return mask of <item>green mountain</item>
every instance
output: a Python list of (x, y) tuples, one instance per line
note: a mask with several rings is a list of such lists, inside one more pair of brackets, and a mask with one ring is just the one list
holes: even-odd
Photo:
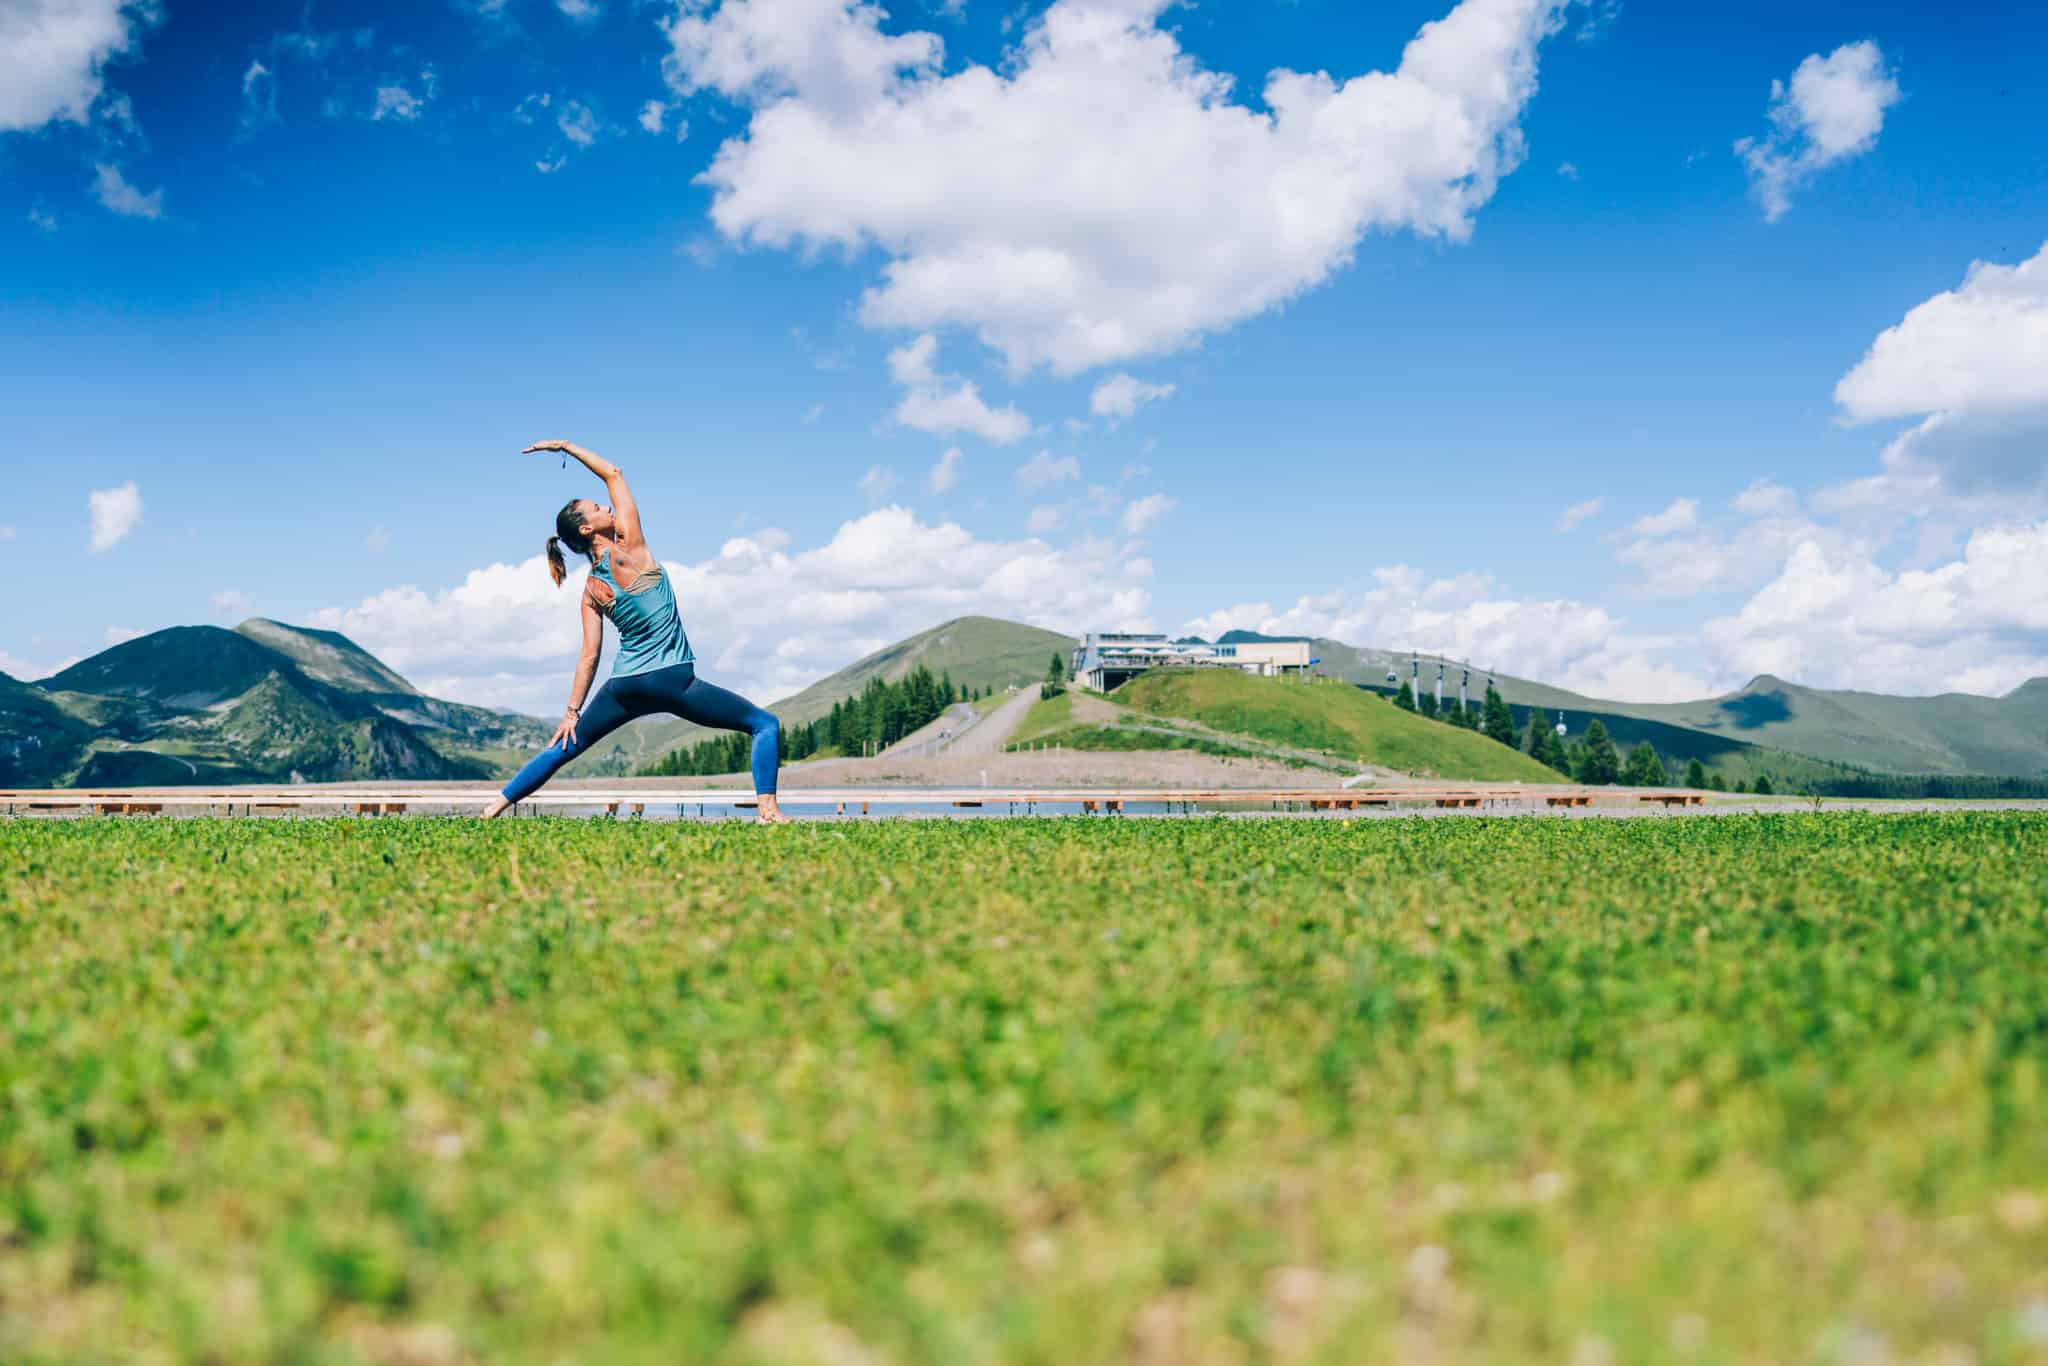
[(1484, 736), (1408, 712), (1357, 688), (1254, 677), (1232, 669), (1162, 669), (1137, 676), (1111, 694), (1117, 704), (1148, 716), (1191, 720), (1217, 731), (1246, 736), (1297, 749), (1318, 751), (1412, 774), (1456, 780), (1552, 783), (1563, 781), (1556, 772)]
[(120, 644), (32, 686), (9, 678), (0, 684), (0, 786), (120, 786), (247, 782), (475, 779), (502, 776), (546, 741), (548, 727), (530, 718), (430, 698), (345, 636), (258, 619), (231, 631), (210, 627), (175, 627)]
[(987, 617), (971, 616), (949, 621), (870, 654), (771, 707), (786, 722), (802, 723), (828, 714), (833, 703), (858, 694), (871, 678), (899, 681), (921, 664), (937, 675), (948, 674), (960, 688), (1001, 688), (1043, 681), (1052, 655), (1068, 658), (1078, 642), (1074, 638), (1044, 629)]
[(268, 619), (254, 618), (235, 628), (236, 633), (289, 657), (306, 676), (330, 685), (375, 694), (419, 696), (410, 683), (346, 637), (336, 632), (288, 626)]
[(2000, 699), (1956, 693), (1917, 698), (1808, 688), (1766, 675), (1723, 697), (1676, 704), (1602, 704), (1638, 717), (1681, 725), (1709, 734), (1774, 746), (1877, 772), (1945, 775), (1976, 774), (2035, 779), (2048, 777), (2048, 679), (2033, 679)]
[[(1844, 779), (1856, 772), (1911, 775), (1981, 775), (2030, 779), (2048, 778), (2048, 678), (2032, 680), (2001, 699), (1960, 694), (1919, 697), (1809, 688), (1764, 674), (1733, 693), (1697, 701), (1662, 704), (1602, 700), (1502, 673), (1495, 682), (1524, 727), (1528, 706), (1563, 714), (1573, 737), (1597, 716), (1623, 747), (1648, 738), (1669, 761), (1699, 757), (1707, 768), (1732, 780), (1768, 771), (1776, 778)], [(1313, 644), (1326, 672), (1378, 691), (1391, 692), (1386, 676), (1391, 669), (1400, 681), (1411, 678), (1410, 655), (1317, 639)], [(1474, 668), (1470, 692), (1475, 702), (1482, 695), (1487, 674)], [(1435, 687), (1435, 662), (1421, 659), (1424, 690)], [(1454, 695), (1461, 665), (1446, 670), (1446, 695)]]

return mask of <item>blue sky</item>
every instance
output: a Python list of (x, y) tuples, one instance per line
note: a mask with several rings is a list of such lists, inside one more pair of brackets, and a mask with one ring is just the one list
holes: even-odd
[(887, 641), (968, 610), (1056, 625), (1319, 631), (1363, 645), (1434, 650), (1615, 696), (1698, 696), (1767, 670), (1830, 686), (2001, 692), (2048, 668), (2048, 101), (2034, 76), (2048, 15), (2025, 7), (1495, 0), (1159, 6), (1149, 0), (860, 7), (824, 0), (234, 5), (15, 2), (0, 25), (0, 387), (11, 430), (11, 496), (0, 513), (0, 668), (31, 678), (139, 630), (258, 614), (346, 630), (426, 686), (465, 699), (551, 712), (566, 686), (575, 612), (535, 562), (557, 506), (587, 485), (520, 446), (566, 435), (628, 468), (710, 674), (771, 700)]

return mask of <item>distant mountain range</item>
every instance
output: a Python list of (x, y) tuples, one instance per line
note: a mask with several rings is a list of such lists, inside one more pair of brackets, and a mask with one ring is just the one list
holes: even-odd
[[(1833, 769), (1898, 774), (2048, 779), (2048, 678), (2035, 678), (2000, 699), (1956, 693), (1919, 697), (1811, 688), (1762, 674), (1729, 694), (1685, 703), (1638, 703), (1605, 700), (1500, 673), (1494, 679), (1504, 698), (1517, 707), (1561, 711), (1575, 734), (1595, 715), (1621, 740), (1651, 739), (1664, 754), (1750, 769), (1758, 760), (1780, 777), (1790, 771), (1779, 755), (1789, 755)], [(1409, 679), (1413, 656), (1316, 638), (1314, 645), (1326, 672), (1378, 690), (1388, 690), (1387, 672)], [(1420, 655), (1424, 688), (1435, 687), (1435, 657)], [(1454, 695), (1463, 666), (1452, 662), (1446, 673), (1447, 695)], [(1481, 696), (1487, 674), (1474, 668), (1471, 694)], [(1763, 756), (1742, 756), (1744, 747), (1765, 751)]]
[[(491, 779), (506, 775), (548, 739), (551, 722), (431, 698), (345, 636), (256, 618), (234, 629), (178, 626), (125, 642), (34, 684), (0, 674), (0, 786), (86, 785), (105, 786), (386, 778)], [(1493, 678), (1524, 728), (1533, 708), (1548, 722), (1561, 713), (1572, 736), (1598, 718), (1624, 748), (1646, 739), (1673, 765), (1696, 758), (1732, 783), (1769, 772), (1775, 780), (1822, 790), (1872, 774), (2048, 782), (2048, 679), (2034, 679), (2001, 699), (1954, 694), (1920, 698), (1808, 688), (1765, 675), (1724, 696), (1676, 704), (1615, 703), (1501, 673)], [(876, 678), (900, 679), (920, 664), (970, 689), (1020, 687), (1043, 679), (1051, 655), (1068, 656), (1077, 641), (1054, 631), (986, 617), (965, 617), (941, 624), (862, 658), (771, 708), (788, 723), (813, 721)], [(705, 733), (678, 720), (627, 726), (575, 767), (585, 775), (632, 771)], [(1324, 672), (1374, 690), (1389, 691), (1387, 673), (1410, 677), (1410, 655), (1317, 638), (1311, 642)], [(1435, 661), (1423, 658), (1423, 689), (1435, 687)], [(1475, 669), (1470, 693), (1478, 701), (1487, 677)], [(1447, 695), (1455, 695), (1461, 665), (1446, 673)], [(1271, 638), (1233, 630), (1224, 642)]]
[(0, 674), (0, 786), (134, 786), (210, 783), (490, 778), (544, 744), (550, 729), (538, 720), (427, 697), (383, 663), (341, 635), (255, 619), (235, 629), (179, 626), (127, 641), (32, 685)]

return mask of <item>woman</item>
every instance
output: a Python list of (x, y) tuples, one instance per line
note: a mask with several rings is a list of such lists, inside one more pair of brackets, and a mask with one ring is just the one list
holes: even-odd
[[(490, 819), (538, 789), (559, 769), (629, 719), (666, 712), (707, 727), (751, 733), (751, 765), (762, 824), (788, 824), (778, 805), (779, 723), (776, 717), (734, 694), (698, 679), (671, 586), (645, 544), (634, 498), (617, 466), (568, 441), (544, 441), (525, 448), (525, 453), (558, 451), (579, 461), (604, 481), (614, 504), (607, 508), (588, 500), (572, 500), (558, 513), (556, 534), (547, 541), (548, 570), (558, 587), (567, 576), (561, 546), (588, 557), (592, 565), (580, 604), (584, 640), (566, 711), (547, 748), (529, 762), (481, 814)], [(585, 711), (580, 708), (599, 664), (605, 618), (609, 617), (621, 637), (612, 675)]]

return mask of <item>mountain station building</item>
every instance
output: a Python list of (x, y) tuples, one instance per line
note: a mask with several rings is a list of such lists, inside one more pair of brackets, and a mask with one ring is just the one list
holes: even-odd
[(1306, 673), (1312, 664), (1310, 641), (1267, 639), (1214, 644), (1196, 639), (1174, 640), (1163, 634), (1089, 632), (1072, 654), (1071, 674), (1081, 688), (1105, 693), (1143, 672), (1160, 667), (1228, 667), (1257, 676), (1277, 676)]

